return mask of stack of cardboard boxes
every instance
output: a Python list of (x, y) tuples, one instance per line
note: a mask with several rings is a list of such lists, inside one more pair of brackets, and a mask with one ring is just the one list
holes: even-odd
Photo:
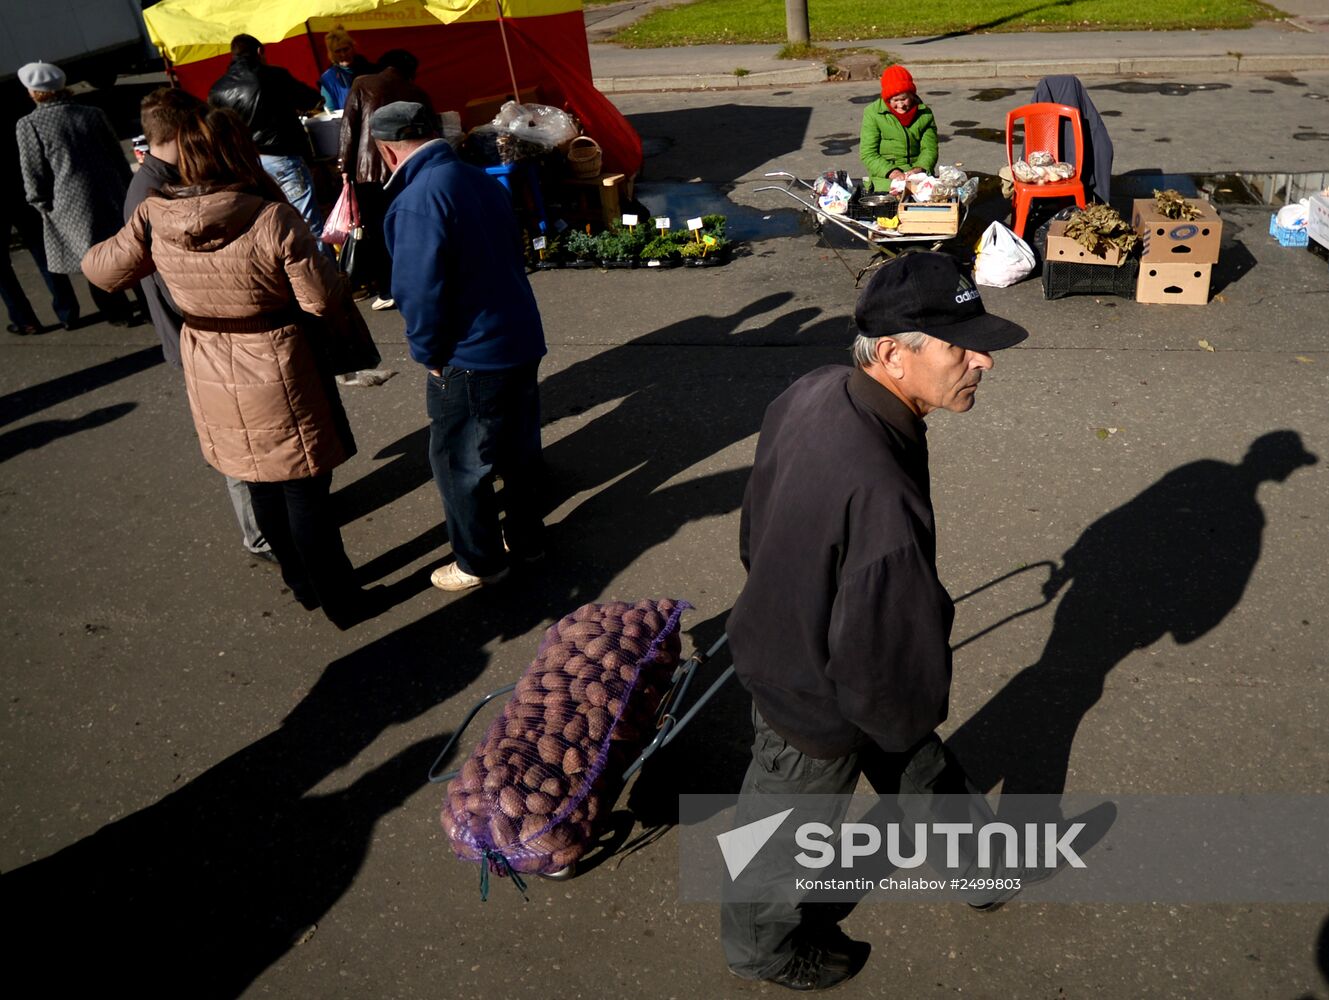
[(1169, 218), (1158, 213), (1153, 199), (1137, 199), (1134, 203), (1132, 225), (1143, 239), (1136, 298), (1139, 302), (1156, 303), (1207, 304), (1213, 266), (1218, 261), (1222, 222), (1211, 204), (1198, 200), (1189, 202), (1201, 212), (1197, 218), (1189, 220)]

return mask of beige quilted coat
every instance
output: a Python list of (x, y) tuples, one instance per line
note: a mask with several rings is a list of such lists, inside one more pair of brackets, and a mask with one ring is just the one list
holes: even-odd
[(89, 249), (81, 265), (88, 280), (107, 290), (121, 289), (158, 270), (185, 319), (180, 338), (181, 359), (195, 425), (206, 461), (223, 473), (245, 481), (272, 482), (310, 477), (328, 472), (354, 454), (354, 444), (333, 382), (319, 373), (310, 341), (318, 328), (300, 325), (297, 310), (321, 316), (345, 301), (339, 273), (319, 250), (305, 222), (292, 207), (237, 190), (221, 189), (206, 193), (146, 198), (117, 235)]

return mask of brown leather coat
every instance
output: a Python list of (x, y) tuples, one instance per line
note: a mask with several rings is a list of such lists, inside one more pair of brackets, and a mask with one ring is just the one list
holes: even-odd
[(121, 289), (159, 271), (185, 319), (180, 338), (181, 359), (191, 408), (204, 457), (220, 472), (245, 481), (274, 482), (310, 477), (328, 472), (354, 454), (354, 445), (333, 381), (319, 372), (311, 343), (312, 325), (301, 326), (299, 310), (321, 316), (345, 301), (341, 278), (328, 258), (320, 253), (306, 224), (293, 207), (236, 190), (220, 189), (205, 193), (179, 192), (180, 197), (147, 197), (116, 236), (92, 247), (81, 262), (87, 279), (106, 290)]
[(342, 172), (349, 175), (354, 170), (352, 179), (357, 183), (385, 184), (392, 172), (383, 161), (369, 132), (369, 120), (372, 113), (384, 105), (398, 101), (409, 101), (423, 104), (432, 117), (434, 110), (428, 94), (390, 67), (379, 73), (358, 77), (353, 82), (343, 113), (340, 138), (339, 157)]

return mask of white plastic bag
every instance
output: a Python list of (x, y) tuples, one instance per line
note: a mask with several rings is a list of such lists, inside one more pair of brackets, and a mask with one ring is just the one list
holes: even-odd
[(1035, 256), (1030, 246), (1000, 222), (993, 222), (985, 231), (979, 242), (978, 252), (974, 270), (974, 279), (977, 284), (993, 287), (1006, 287), (1016, 283), (1028, 276), (1035, 266)]
[(520, 104), (510, 101), (504, 104), (491, 123), (498, 130), (512, 135), (518, 139), (551, 149), (571, 142), (580, 132), (573, 118), (561, 109), (539, 104)]

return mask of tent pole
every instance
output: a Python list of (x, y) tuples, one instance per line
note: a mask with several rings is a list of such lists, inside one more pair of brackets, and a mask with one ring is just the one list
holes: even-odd
[(514, 102), (520, 102), (520, 96), (505, 29), (502, 5), (501, 0), (497, 3), (499, 28), (512, 86), (512, 98)]

